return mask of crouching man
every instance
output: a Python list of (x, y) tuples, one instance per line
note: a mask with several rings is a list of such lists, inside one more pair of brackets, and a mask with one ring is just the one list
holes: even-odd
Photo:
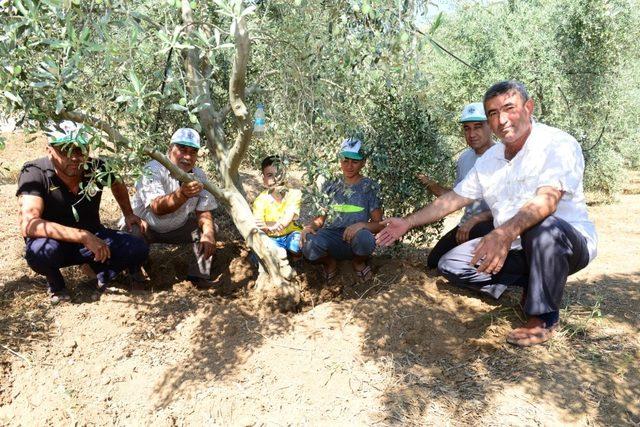
[(25, 163), (20, 174), (17, 193), (20, 209), (20, 228), (26, 243), (26, 261), (35, 272), (45, 275), (52, 304), (71, 300), (59, 268), (87, 263), (96, 274), (98, 291), (103, 292), (111, 280), (122, 270), (136, 271), (148, 256), (148, 246), (142, 239), (123, 232), (106, 228), (101, 224), (99, 212), (103, 185), (111, 181), (111, 190), (124, 215), (124, 222), (127, 228), (141, 225), (140, 218), (133, 213), (125, 184), (107, 173), (104, 162), (98, 159), (89, 157), (88, 139), (81, 126), (66, 120), (53, 132), (47, 150), (47, 156)]
[(532, 117), (534, 103), (521, 83), (513, 81), (502, 81), (489, 88), (484, 97), (484, 106), (490, 127), (501, 142), (486, 151), (463, 180), (451, 191), (441, 196), (429, 205), (407, 217), (387, 220), (385, 229), (378, 234), (378, 244), (388, 245), (414, 227), (433, 222), (481, 197), (489, 204), (496, 228), (482, 238), (473, 239), (454, 248), (442, 256), (438, 264), (439, 271), (455, 284), (487, 292), (497, 298), (508, 285), (523, 286), (523, 309), (529, 320), (525, 325), (510, 332), (506, 341), (519, 347), (546, 342), (557, 328), (562, 297), (567, 277), (585, 267), (596, 255), (597, 238), (594, 226), (589, 220), (583, 192), (584, 162), (581, 147), (573, 137), (558, 129), (535, 122)]
[(193, 174), (198, 181), (180, 184), (163, 165), (154, 160), (145, 165), (145, 174), (136, 184), (136, 192), (132, 203), (134, 212), (144, 220), (146, 227), (138, 230), (148, 243), (192, 244), (194, 254), (190, 260), (187, 279), (196, 287), (202, 289), (212, 288), (213, 284), (210, 279), (212, 262), (216, 246), (214, 221), (212, 212), (218, 205), (213, 196), (203, 188), (201, 181), (207, 180), (203, 170), (195, 166), (200, 148), (200, 136), (195, 130), (188, 128), (180, 128), (173, 134), (167, 155), (170, 161), (185, 172)]

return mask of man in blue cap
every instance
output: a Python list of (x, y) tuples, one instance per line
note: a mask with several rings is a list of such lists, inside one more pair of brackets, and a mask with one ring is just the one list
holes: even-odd
[[(491, 133), (484, 110), (483, 103), (477, 102), (465, 105), (459, 121), (461, 125), (468, 148), (462, 152), (457, 162), (455, 182), (454, 186), (462, 181), (475, 164), (477, 159), (481, 157), (493, 144)], [(436, 268), (441, 257), (455, 247), (469, 240), (484, 236), (493, 229), (492, 215), (489, 207), (481, 198), (466, 206), (463, 216), (458, 225), (448, 232), (441, 238), (430, 252), (427, 259), (427, 265), (431, 268)], [(420, 180), (437, 198), (452, 189), (442, 186), (424, 174), (417, 174)]]
[(103, 186), (110, 184), (112, 192), (124, 215), (124, 223), (127, 229), (141, 225), (141, 219), (133, 213), (129, 200), (126, 186), (109, 172), (101, 160), (89, 157), (88, 137), (83, 127), (73, 122), (65, 121), (50, 133), (50, 140), (47, 150), (47, 156), (25, 163), (19, 177), (17, 194), (20, 207), (20, 228), (26, 243), (26, 259), (29, 266), (36, 272), (46, 277), (52, 304), (71, 300), (60, 268), (73, 265), (87, 264), (96, 273), (99, 292), (105, 291), (108, 283), (122, 270), (137, 271), (148, 255), (148, 245), (141, 239), (120, 231), (108, 229), (101, 225), (99, 211)]
[(534, 102), (521, 82), (510, 80), (496, 83), (484, 95), (484, 106), (492, 132), (501, 140), (480, 157), (470, 172), (453, 190), (442, 195), (432, 203), (404, 218), (393, 218), (383, 221), (386, 228), (377, 235), (377, 243), (386, 247), (412, 228), (435, 221), (481, 197), (491, 207), (495, 229), (483, 237), (465, 242), (445, 254), (439, 261), (438, 270), (454, 284), (482, 291), (490, 287), (495, 291), (505, 290), (508, 285), (522, 286), (523, 290), (522, 307), (529, 320), (524, 325), (511, 331), (507, 336), (507, 342), (520, 346), (536, 345), (548, 341), (558, 328), (560, 307), (568, 276), (584, 268), (595, 258), (597, 251), (597, 233), (589, 218), (583, 188), (584, 160), (581, 147), (574, 137), (558, 129), (536, 122), (533, 118)]
[(167, 243), (178, 244), (191, 243), (193, 247), (193, 257), (190, 262), (187, 279), (196, 287), (200, 289), (212, 288), (213, 284), (210, 279), (212, 261), (216, 246), (214, 218), (212, 212), (218, 206), (215, 198), (203, 188), (201, 181), (206, 181), (206, 175), (203, 170), (195, 166), (201, 146), (199, 134), (192, 128), (180, 128), (173, 134), (167, 155), (170, 161), (185, 172), (193, 174), (196, 180), (188, 183), (181, 183), (170, 175), (169, 171), (161, 164), (154, 160), (145, 165), (146, 173), (136, 184), (136, 192), (132, 203), (134, 212), (144, 220), (147, 226), (140, 231), (148, 243)]

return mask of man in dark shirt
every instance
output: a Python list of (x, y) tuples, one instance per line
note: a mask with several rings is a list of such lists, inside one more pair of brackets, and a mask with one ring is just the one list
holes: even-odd
[(106, 170), (105, 165), (101, 160), (88, 157), (87, 139), (81, 127), (75, 123), (66, 121), (60, 124), (61, 131), (54, 131), (47, 149), (47, 156), (25, 163), (20, 174), (17, 193), (20, 209), (20, 228), (26, 243), (26, 261), (34, 271), (46, 277), (52, 303), (71, 300), (59, 268), (73, 265), (88, 264), (97, 276), (99, 292), (105, 291), (108, 282), (125, 269), (136, 271), (148, 256), (148, 246), (143, 240), (123, 232), (105, 228), (100, 221), (99, 210), (102, 189), (105, 184), (109, 186), (125, 217), (126, 226), (130, 229), (132, 225), (144, 225), (131, 209), (126, 186)]

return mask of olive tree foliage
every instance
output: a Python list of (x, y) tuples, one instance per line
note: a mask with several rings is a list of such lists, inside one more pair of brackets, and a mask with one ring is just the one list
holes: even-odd
[[(535, 115), (538, 120), (570, 132), (581, 143), (586, 160), (585, 185), (587, 189), (599, 191), (609, 198), (618, 191), (622, 176), (621, 167), (637, 165), (640, 106), (637, 95), (638, 79), (638, 14), (636, 0), (536, 0), (493, 4), (487, 7), (474, 3), (464, 3), (455, 14), (448, 15), (435, 36), (464, 59), (468, 66), (452, 60), (441, 52), (428, 66), (433, 78), (425, 89), (428, 109), (439, 108), (431, 102), (440, 102), (440, 108), (451, 111), (453, 106), (471, 99), (480, 101), (488, 85), (503, 79), (516, 79), (524, 82), (536, 104)], [(443, 131), (448, 123), (437, 121)]]
[(245, 100), (247, 95), (247, 68), (250, 57), (250, 22), (256, 6), (239, 1), (215, 1), (208, 5), (186, 1), (158, 2), (92, 1), (88, 2), (16, 0), (7, 5), (1, 22), (6, 31), (1, 40), (2, 66), (0, 77), (5, 105), (42, 125), (51, 120), (70, 119), (95, 128), (92, 144), (96, 149), (109, 152), (123, 165), (141, 164), (145, 155), (162, 162), (180, 181), (190, 181), (193, 177), (177, 169), (162, 153), (167, 145), (167, 132), (158, 127), (163, 112), (168, 114), (160, 123), (172, 130), (189, 121), (202, 132), (217, 175), (217, 184), (207, 183), (205, 188), (227, 207), (239, 231), (263, 262), (256, 288), (283, 308), (289, 308), (299, 300), (299, 292), (285, 254), (275, 246), (267, 236), (256, 228), (240, 182), (238, 170), (252, 137), (252, 118)]
[[(360, 137), (364, 142), (368, 156), (365, 174), (379, 182), (386, 216), (406, 214), (425, 204), (431, 197), (414, 177), (417, 171), (427, 172), (440, 179), (448, 180), (452, 169), (450, 147), (440, 135), (419, 94), (428, 82), (419, 68), (421, 62), (431, 49), (430, 40), (419, 33), (433, 28), (432, 23), (421, 29), (417, 23), (426, 12), (427, 2), (369, 0), (365, 1), (297, 1), (294, 8), (291, 1), (265, 2), (263, 19), (269, 21), (256, 41), (255, 61), (263, 64), (262, 69), (269, 69), (259, 98), (266, 106), (268, 129), (265, 138), (257, 142), (254, 153), (256, 160), (267, 154), (280, 154), (306, 173), (307, 190), (317, 209), (327, 206), (319, 193), (313, 191), (320, 177), (329, 179), (337, 174), (339, 143), (346, 137)], [(412, 235), (411, 240), (420, 240), (433, 235), (441, 227), (437, 224), (429, 230)], [(263, 44), (269, 48), (259, 49)]]
[[(335, 171), (338, 142), (346, 136), (362, 136), (370, 153), (368, 174), (383, 183), (383, 196), (388, 213), (399, 214), (413, 209), (426, 195), (412, 175), (420, 168), (430, 166), (443, 177), (448, 154), (417, 92), (426, 82), (418, 68), (419, 59), (429, 47), (427, 38), (417, 33), (416, 18), (426, 12), (426, 2), (405, 0), (285, 1), (216, 0), (207, 2), (181, 0), (128, 2), (123, 0), (15, 0), (2, 2), (1, 23), (5, 31), (0, 37), (0, 98), (4, 111), (21, 116), (24, 124), (43, 129), (53, 121), (69, 119), (84, 123), (93, 129), (92, 147), (111, 158), (110, 164), (124, 176), (138, 176), (149, 157), (162, 162), (180, 181), (194, 179), (175, 168), (163, 154), (171, 131), (188, 124), (202, 133), (216, 179), (205, 186), (229, 211), (240, 233), (261, 259), (262, 265), (256, 288), (284, 308), (289, 308), (299, 300), (299, 291), (285, 255), (254, 224), (239, 175), (240, 164), (250, 149), (254, 157), (267, 152), (283, 153), (307, 172), (309, 185)], [(250, 113), (258, 101), (266, 102), (269, 124), (267, 136), (252, 148), (252, 118)]]

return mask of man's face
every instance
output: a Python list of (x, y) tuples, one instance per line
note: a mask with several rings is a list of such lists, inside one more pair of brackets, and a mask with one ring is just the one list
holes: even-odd
[(69, 145), (65, 146), (50, 146), (47, 147), (48, 155), (58, 173), (71, 178), (81, 176), (83, 164), (85, 163), (87, 156), (87, 151), (79, 147)]
[(480, 122), (467, 122), (462, 124), (465, 140), (469, 146), (476, 151), (485, 151), (491, 144), (491, 129), (486, 121)]
[(499, 138), (507, 145), (519, 141), (528, 136), (531, 130), (531, 118), (533, 111), (534, 104), (532, 98), (525, 102), (520, 94), (515, 89), (506, 93), (498, 95), (486, 101), (485, 106), (489, 125), (494, 134)]
[(265, 167), (262, 172), (262, 177), (264, 186), (267, 187), (271, 187), (275, 185), (276, 183), (276, 177), (277, 171), (275, 166), (274, 165), (270, 165), (270, 166)]
[(181, 169), (186, 172), (190, 172), (192, 170), (196, 163), (198, 155), (198, 149), (191, 147), (178, 144), (172, 144), (170, 148), (168, 157), (173, 164), (177, 165)]
[(342, 171), (345, 178), (349, 179), (354, 178), (360, 175), (360, 171), (364, 166), (365, 160), (357, 160), (346, 158), (340, 158), (340, 166)]

